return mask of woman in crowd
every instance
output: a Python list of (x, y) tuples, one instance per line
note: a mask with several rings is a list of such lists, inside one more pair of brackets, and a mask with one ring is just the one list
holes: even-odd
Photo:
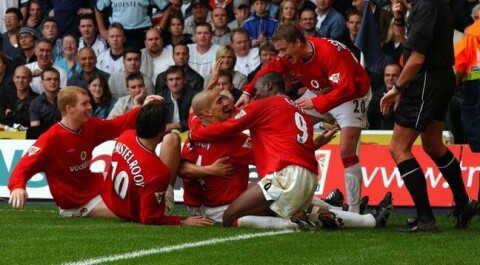
[(279, 18), (278, 20), (280, 25), (288, 23), (292, 23), (295, 25), (299, 24), (298, 23), (298, 10), (297, 3), (293, 0), (284, 0), (280, 3), (280, 7)]
[(185, 27), (183, 18), (179, 15), (178, 14), (174, 14), (170, 17), (167, 28), (168, 29), (168, 33), (163, 36), (164, 42), (164, 46), (168, 49), (173, 50), (173, 46), (180, 43), (186, 44), (190, 44), (194, 43), (192, 40), (192, 35), (190, 34), (185, 34), (183, 33), (184, 27)]
[(90, 97), (92, 104), (93, 109), (92, 112), (92, 117), (97, 117), (103, 119), (107, 118), (116, 101), (116, 99), (112, 97), (112, 95), (107, 82), (105, 78), (97, 73), (95, 73), (88, 81), (88, 93)]
[[(230, 45), (227, 45), (222, 47), (217, 51), (216, 56), (216, 62), (221, 63), (220, 68), (221, 70), (225, 70), (230, 72), (233, 78), (232, 81), (234, 88), (242, 89), (247, 82), (247, 77), (243, 74), (239, 72), (234, 70), (236, 62), (236, 55), (233, 49)], [(210, 81), (211, 75), (205, 77), (204, 82), (204, 86), (208, 85)]]
[(77, 39), (71, 34), (66, 34), (62, 39), (62, 51), (63, 55), (62, 58), (57, 60), (55, 64), (63, 69), (67, 72), (67, 79), (73, 76), (75, 76), (81, 72), (81, 67), (77, 63), (77, 54), (78, 46)]

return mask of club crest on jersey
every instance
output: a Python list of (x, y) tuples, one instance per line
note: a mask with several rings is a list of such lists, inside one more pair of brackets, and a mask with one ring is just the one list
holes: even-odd
[(160, 204), (163, 200), (163, 196), (164, 198), (165, 191), (161, 192), (154, 192), (154, 194), (156, 198), (157, 203)]
[(335, 83), (338, 83), (340, 78), (340, 74), (338, 73), (334, 73), (336, 74), (332, 74), (329, 78), (329, 80)]
[(252, 138), (248, 137), (242, 146), (242, 148), (252, 149), (252, 144), (251, 139)]
[(36, 154), (37, 152), (41, 150), (42, 149), (33, 145), (29, 148), (28, 152), (28, 156), (32, 156)]
[(235, 119), (239, 119), (247, 114), (243, 109), (241, 111), (240, 109), (240, 113), (239, 111), (235, 116)]

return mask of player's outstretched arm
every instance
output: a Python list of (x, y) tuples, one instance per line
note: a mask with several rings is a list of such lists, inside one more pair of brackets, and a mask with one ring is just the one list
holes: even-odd
[(184, 226), (206, 226), (213, 225), (213, 221), (207, 218), (205, 218), (201, 216), (191, 216), (186, 219), (181, 221), (181, 225)]
[(15, 208), (22, 208), (24, 205), (28, 197), (28, 195), (25, 189), (23, 188), (16, 188), (11, 192), (9, 200), (9, 204), (10, 204)]
[(242, 94), (238, 100), (235, 105), (235, 107), (239, 108), (243, 108), (244, 107), (249, 103), (251, 98), (249, 97), (251, 96), (249, 96), (244, 93), (245, 94)]

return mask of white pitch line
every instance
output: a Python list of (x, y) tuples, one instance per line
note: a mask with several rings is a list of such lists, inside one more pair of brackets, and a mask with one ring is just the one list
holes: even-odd
[(259, 237), (273, 236), (283, 234), (292, 233), (296, 231), (292, 230), (282, 230), (280, 231), (276, 231), (259, 233), (249, 234), (245, 234), (237, 236), (225, 238), (216, 238), (208, 240), (196, 242), (187, 243), (179, 245), (170, 246), (159, 248), (147, 249), (121, 254), (108, 256), (104, 257), (82, 260), (75, 262), (62, 263), (64, 265), (90, 265), (97, 264), (105, 262), (110, 262), (135, 258), (161, 253), (164, 253), (196, 247), (218, 244), (231, 241), (236, 241)]

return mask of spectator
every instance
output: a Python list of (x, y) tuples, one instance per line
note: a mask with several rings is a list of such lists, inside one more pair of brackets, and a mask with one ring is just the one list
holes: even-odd
[(398, 78), (402, 69), (400, 65), (395, 63), (385, 65), (384, 73), (383, 77), (384, 83), (379, 89), (373, 90), (372, 88), (372, 98), (368, 110), (367, 114), (369, 126), (369, 129), (374, 130), (393, 130), (394, 120), (394, 113), (392, 109), (387, 115), (382, 115), (380, 111), (380, 101), (384, 94), (391, 90)]
[(36, 31), (37, 35), (41, 35), (41, 27), (43, 20), (43, 15), (40, 4), (40, 0), (30, 0), (28, 6), (27, 5), (28, 11), (28, 15), (23, 17), (27, 17), (24, 23), (26, 27), (32, 28)]
[(129, 47), (124, 50), (122, 58), (123, 58), (124, 70), (120, 72), (113, 73), (108, 80), (108, 83), (113, 96), (117, 99), (126, 95), (127, 95), (127, 91), (124, 89), (127, 87), (126, 83), (126, 79), (130, 74), (140, 72), (143, 78), (143, 83), (144, 83), (147, 94), (154, 94), (154, 87), (153, 83), (149, 77), (145, 74), (140, 71), (141, 67), (141, 53), (139, 50), (132, 47)]
[(168, 31), (168, 34), (165, 34), (164, 45), (165, 48), (172, 50), (175, 45), (180, 43), (185, 44), (190, 44), (194, 43), (192, 39), (192, 34), (183, 33), (185, 27), (183, 18), (176, 14), (173, 14), (170, 19), (167, 27)]
[(73, 34), (74, 36), (78, 36), (77, 26), (79, 25), (79, 18), (81, 15), (94, 13), (92, 12), (93, 5), (93, 1), (89, 0), (51, 0), (47, 1), (41, 1), (40, 3), (42, 7), (42, 12), (55, 20), (58, 26), (58, 37), (61, 38), (67, 34)]
[(125, 47), (134, 47), (140, 50), (145, 47), (143, 42), (145, 31), (152, 27), (152, 22), (149, 13), (149, 6), (155, 6), (163, 11), (163, 17), (164, 17), (158, 26), (160, 28), (164, 28), (171, 9), (168, 5), (170, 1), (162, 0), (148, 0), (150, 1), (136, 0), (127, 2), (129, 3), (116, 0), (97, 0), (95, 12), (100, 33), (104, 38), (108, 38), (107, 34), (109, 35), (103, 22), (104, 20), (102, 11), (104, 11), (108, 8), (111, 8), (112, 12), (110, 19), (110, 22), (115, 23), (120, 23), (124, 28), (124, 34), (126, 38)]
[(166, 72), (166, 79), (168, 90), (163, 96), (167, 108), (169, 113), (169, 123), (167, 126), (167, 132), (170, 132), (173, 128), (183, 132), (188, 130), (188, 118), (190, 111), (191, 103), (196, 91), (186, 85), (185, 78), (185, 73), (181, 66), (170, 66)]
[(323, 37), (332, 39), (339, 40), (343, 34), (345, 27), (345, 20), (343, 16), (337, 11), (332, 7), (333, 0), (316, 0), (317, 4), (317, 21), (316, 28), (322, 38)]
[[(231, 73), (233, 86), (241, 89), (247, 82), (247, 77), (243, 74), (233, 69), (235, 68), (236, 62), (236, 57), (235, 52), (231, 46), (224, 46), (219, 49), (216, 54), (216, 59), (215, 57), (216, 62), (219, 66), (218, 69), (226, 71)], [(210, 82), (211, 75), (205, 76), (204, 87)]]
[(1, 37), (2, 41), (3, 50), (8, 58), (12, 59), (19, 55), (22, 51), (19, 44), (18, 35), (20, 29), (23, 21), (23, 16), (19, 9), (14, 7), (6, 9), (5, 17), (4, 21), (5, 21), (6, 32), (3, 33)]
[(254, 70), (250, 73), (249, 73), (247, 78), (248, 82), (251, 82), (258, 71), (267, 63), (278, 55), (278, 51), (275, 49), (274, 45), (270, 42), (266, 42), (266, 43), (260, 46), (259, 51), (260, 65)]
[(357, 35), (360, 29), (360, 27), (363, 15), (360, 10), (353, 9), (349, 11), (348, 11), (346, 15), (346, 29), (341, 40), (341, 42), (347, 46), (354, 55), (357, 60), (360, 61), (361, 59), (361, 51), (356, 47), (354, 43)]
[(9, 89), (1, 91), (0, 98), (0, 123), (11, 127), (15, 124), (19, 124), (27, 129), (30, 125), (30, 121), (29, 110), (31, 102), (38, 94), (32, 91), (29, 85), (32, 78), (30, 70), (24, 66), (20, 66), (15, 70), (13, 79), (15, 84), (14, 89)]
[(123, 26), (118, 23), (112, 23), (108, 30), (108, 36), (107, 40), (110, 48), (100, 54), (97, 58), (97, 68), (107, 73), (111, 74), (123, 71), (123, 60), (122, 56), (124, 49), (124, 45), (126, 40)]
[(198, 73), (203, 76), (209, 75), (212, 69), (215, 63), (215, 55), (218, 50), (220, 46), (211, 42), (212, 38), (212, 29), (211, 25), (205, 22), (201, 22), (197, 24), (196, 23), (195, 34), (196, 43), (188, 45), (190, 54), (189, 65)]
[(93, 49), (88, 47), (83, 47), (85, 48), (80, 49), (77, 55), (77, 64), (81, 70), (77, 74), (68, 79), (67, 84), (70, 86), (77, 86), (86, 89), (88, 88), (88, 80), (95, 74), (103, 76), (107, 81), (110, 76), (109, 74), (100, 70), (96, 68), (97, 58)]
[(318, 37), (319, 35), (315, 28), (317, 23), (317, 16), (314, 10), (312, 9), (305, 9), (301, 12), (300, 16), (300, 20), (299, 20), (301, 27), (303, 33), (305, 37)]
[(253, 71), (260, 63), (258, 48), (251, 48), (247, 30), (240, 28), (233, 30), (231, 34), (232, 42), (232, 47), (235, 52), (237, 58), (234, 69), (245, 75), (247, 75)]
[(144, 98), (145, 98), (147, 94), (145, 89), (144, 76), (139, 72), (135, 72), (130, 74), (126, 77), (126, 85), (128, 94), (118, 99), (108, 116), (108, 118), (114, 118), (118, 116), (122, 115), (128, 112), (134, 108), (137, 102), (142, 102)]
[(30, 84), (33, 91), (39, 94), (43, 93), (43, 88), (40, 76), (41, 74), (46, 68), (53, 67), (58, 71), (60, 76), (59, 85), (61, 87), (65, 87), (67, 83), (67, 74), (62, 68), (58, 66), (53, 64), (52, 51), (53, 47), (51, 42), (47, 39), (43, 38), (36, 42), (35, 47), (35, 54), (37, 58), (37, 61), (25, 65), (32, 73), (33, 78)]
[(190, 5), (192, 10), (192, 16), (188, 17), (185, 21), (185, 27), (183, 33), (190, 34), (194, 35), (198, 24), (201, 23), (201, 24), (206, 23), (210, 24), (212, 29), (214, 26), (211, 19), (211, 13), (209, 10), (209, 1), (207, 0), (192, 0)]
[(279, 24), (292, 23), (297, 26), (298, 20), (298, 8), (297, 3), (293, 0), (283, 0), (280, 4), (280, 11), (278, 21)]
[(271, 38), (278, 25), (277, 21), (269, 16), (267, 9), (267, 0), (253, 0), (254, 14), (243, 23), (242, 28), (246, 30), (250, 39), (251, 45), (254, 47), (259, 46), (265, 42), (272, 39)]
[(57, 106), (57, 95), (60, 90), (60, 73), (56, 68), (48, 67), (41, 72), (41, 80), (43, 88), (43, 92), (31, 102), (29, 111), (30, 115), (30, 127), (28, 132), (27, 130), (27, 139), (34, 139), (36, 138), (61, 119), (61, 115)]
[[(379, 34), (380, 43), (382, 47), (387, 38), (388, 31), (390, 23), (393, 17), (392, 13), (378, 6), (375, 1), (368, 1), (371, 10), (374, 16), (375, 21), (377, 26), (377, 30)], [(363, 13), (363, 9), (365, 0), (352, 0), (352, 6), (358, 10)]]
[[(314, 1), (304, 0), (298, 0), (296, 1), (298, 9), (298, 14), (301, 14), (304, 10), (309, 9), (315, 11), (315, 10), (317, 7), (315, 2)], [(350, 7), (350, 2), (349, 5)], [(316, 18), (316, 13), (315, 16)]]
[(52, 18), (48, 18), (43, 22), (42, 31), (42, 36), (47, 39), (52, 43), (52, 60), (55, 61), (63, 56), (62, 55), (62, 43), (60, 38), (58, 38), (58, 29), (56, 21)]
[(97, 73), (93, 73), (93, 74), (88, 80), (88, 94), (90, 98), (92, 106), (92, 117), (97, 117), (102, 119), (106, 119), (111, 111), (113, 107), (116, 102), (116, 100), (112, 95), (108, 86), (108, 84), (104, 76)]
[(87, 14), (80, 17), (79, 26), (78, 24), (78, 29), (81, 35), (78, 46), (79, 50), (84, 47), (89, 47), (93, 49), (97, 57), (103, 52), (108, 49), (107, 42), (101, 35), (97, 35), (97, 27), (95, 21), (95, 17), (91, 14)]
[(401, 38), (398, 33), (398, 31), (394, 31), (393, 28), (393, 19), (390, 24), (389, 30), (387, 36), (386, 43), (383, 45), (382, 50), (383, 53), (394, 60), (395, 62), (399, 63), (400, 61), (401, 56), (403, 52), (403, 48), (404, 48), (402, 43)]
[(13, 59), (12, 64), (14, 70), (18, 66), (23, 65), (37, 61), (37, 58), (35, 54), (35, 42), (37, 39), (36, 31), (32, 28), (26, 27), (22, 27), (19, 32), (18, 37), (20, 45), (22, 52)]
[(78, 74), (82, 70), (77, 63), (77, 55), (78, 45), (77, 40), (74, 36), (70, 34), (65, 34), (62, 39), (62, 52), (63, 56), (54, 63), (63, 69), (67, 74), (67, 79)]
[[(235, 18), (233, 7), (233, 0), (212, 0), (209, 2), (209, 6), (211, 10), (214, 10), (216, 8), (222, 8), (226, 13), (226, 18), (225, 16), (226, 21), (225, 24), (227, 24), (229, 22), (234, 20)], [(212, 20), (213, 22), (213, 18), (212, 16)]]
[(227, 26), (227, 14), (226, 10), (220, 7), (217, 7), (213, 9), (212, 14), (212, 20), (214, 27), (212, 42), (213, 43), (220, 45), (230, 45), (231, 43), (230, 34), (230, 30)]
[[(10, 62), (6, 56), (1, 50), (0, 53), (0, 93), (5, 93), (2, 91), (6, 91), (9, 90), (13, 91), (13, 89), (12, 89), (14, 85), (13, 80), (13, 74), (12, 74), (8, 65)], [(203, 81), (202, 79), (202, 83), (203, 85)]]
[(248, 0), (233, 0), (233, 10), (235, 18), (235, 19), (227, 24), (228, 27), (232, 30), (241, 27), (246, 19), (249, 17), (250, 9), (250, 4)]
[[(232, 102), (236, 102), (239, 99), (243, 92), (242, 90), (235, 87), (232, 81), (233, 80), (231, 72), (227, 70), (223, 70), (220, 66), (214, 68), (215, 69), (209, 84), (205, 88), (205, 90), (213, 89), (217, 91), (218, 93), (222, 92), (222, 94), (230, 97)], [(221, 65), (221, 62), (218, 64)]]
[[(182, 67), (185, 73), (186, 85), (191, 88), (195, 91), (200, 91), (203, 89), (204, 79), (203, 77), (190, 67), (188, 63), (189, 59), (189, 47), (185, 44), (176, 44), (173, 49), (173, 59), (176, 65)], [(166, 82), (166, 70), (158, 75), (156, 80), (155, 87), (155, 94), (160, 95), (164, 94), (168, 89)]]
[(172, 55), (172, 51), (164, 48), (162, 39), (160, 33), (157, 28), (152, 28), (146, 32), (145, 37), (145, 48), (141, 50), (141, 64), (140, 71), (146, 75), (153, 84), (155, 84), (157, 75), (166, 70), (169, 66), (174, 65), (174, 63)]

